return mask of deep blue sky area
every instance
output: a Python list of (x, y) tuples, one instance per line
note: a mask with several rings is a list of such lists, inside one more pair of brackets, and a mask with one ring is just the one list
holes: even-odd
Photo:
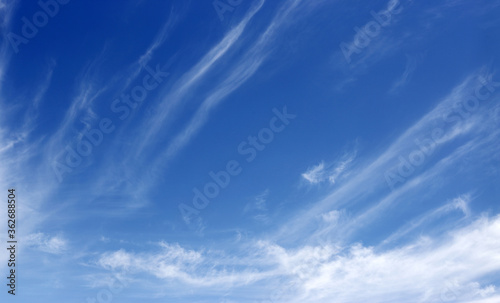
[[(221, 302), (329, 302), (453, 302), (500, 303), (500, 191), (500, 73), (500, 1), (445, 0), (435, 1), (389, 0), (374, 1), (304, 0), (278, 0), (152, 1), (0, 0), (0, 188), (8, 200), (0, 210), (0, 241), (7, 249), (15, 238), (15, 252), (0, 249), (1, 302)], [(9, 198), (9, 189), (15, 189), (15, 199)]]

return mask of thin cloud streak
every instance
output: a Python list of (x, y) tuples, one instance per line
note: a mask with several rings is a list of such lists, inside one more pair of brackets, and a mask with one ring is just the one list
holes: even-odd
[(144, 129), (148, 130), (143, 135), (139, 136), (140, 140), (138, 143), (137, 153), (139, 154), (158, 132), (160, 129), (164, 128), (165, 121), (169, 121), (175, 109), (187, 94), (213, 67), (216, 62), (227, 53), (230, 48), (238, 41), (249, 23), (257, 12), (261, 9), (265, 1), (261, 0), (253, 6), (241, 22), (233, 29), (194, 66), (179, 79), (173, 86), (172, 91), (165, 96), (158, 108), (158, 114), (152, 117), (147, 123)]
[(218, 105), (230, 94), (246, 82), (250, 77), (254, 75), (271, 51), (271, 44), (280, 27), (288, 20), (289, 15), (293, 13), (299, 6), (302, 0), (296, 0), (291, 3), (289, 2), (281, 8), (270, 24), (251, 49), (244, 54), (239, 62), (235, 64), (236, 67), (230, 72), (228, 77), (219, 85), (201, 105), (191, 119), (187, 126), (180, 132), (176, 135), (163, 154), (154, 165), (155, 167), (161, 165), (173, 158), (181, 149), (185, 147), (194, 136), (198, 133), (201, 128), (208, 120), (211, 111)]
[[(386, 171), (399, 162), (396, 158), (400, 155), (407, 155), (415, 149), (414, 138), (420, 138), (429, 136), (435, 127), (446, 127), (444, 135), (436, 144), (435, 149), (449, 142), (460, 135), (468, 132), (472, 129), (472, 125), (477, 128), (482, 124), (476, 119), (472, 119), (469, 126), (464, 128), (462, 123), (448, 125), (444, 124), (443, 116), (451, 111), (453, 105), (459, 101), (463, 101), (474, 92), (476, 88), (481, 86), (476, 81), (477, 77), (492, 78), (482, 70), (471, 75), (456, 87), (428, 113), (411, 126), (390, 145), (385, 151), (372, 161), (351, 172), (352, 178), (348, 180), (341, 186), (335, 189), (328, 197), (317, 203), (310, 209), (291, 219), (287, 227), (276, 233), (273, 237), (282, 238), (287, 238), (287, 235), (296, 235), (296, 230), (301, 229), (315, 220), (321, 214), (348, 204), (352, 206), (360, 202), (370, 193), (374, 194), (380, 192), (381, 195), (389, 188), (382, 173)], [(366, 189), (360, 192), (359, 188)]]

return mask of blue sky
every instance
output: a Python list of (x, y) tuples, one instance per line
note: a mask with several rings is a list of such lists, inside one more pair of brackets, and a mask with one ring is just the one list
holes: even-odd
[[(5, 197), (9, 188), (16, 188), (17, 206), (16, 296), (9, 295), (5, 277), (1, 301), (14, 302), (461, 302), (487, 303), (500, 302), (500, 187), (500, 81), (498, 55), (500, 51), (500, 1), (443, 0), (427, 2), (395, 0), (374, 1), (296, 0), (146, 1), (0, 0), (0, 155), (0, 178)], [(2, 245), (7, 246), (7, 206), (0, 208)], [(0, 269), (7, 276), (8, 251), (2, 248)]]

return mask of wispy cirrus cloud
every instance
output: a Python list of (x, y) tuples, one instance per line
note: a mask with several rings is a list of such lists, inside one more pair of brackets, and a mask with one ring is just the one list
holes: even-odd
[[(349, 238), (361, 228), (368, 226), (379, 218), (387, 208), (405, 197), (411, 198), (417, 188), (424, 188), (436, 180), (440, 176), (453, 168), (453, 164), (458, 162), (465, 157), (481, 152), (484, 159), (491, 158), (499, 147), (495, 140), (500, 133), (493, 126), (496, 119), (486, 114), (492, 111), (490, 107), (497, 108), (498, 92), (493, 85), (500, 85), (492, 79), (492, 75), (486, 68), (480, 68), (452, 89), (449, 94), (440, 100), (433, 109), (408, 128), (381, 153), (372, 160), (363, 162), (350, 172), (350, 177), (332, 191), (327, 197), (316, 203), (310, 208), (294, 218), (283, 228), (275, 233), (277, 238), (293, 238), (299, 236), (298, 230), (306, 230), (315, 234), (311, 239), (324, 234), (333, 228), (327, 226), (322, 230), (311, 231), (322, 214), (335, 210), (340, 210), (344, 207), (364, 209), (356, 215), (351, 215), (351, 219), (340, 229), (334, 229), (336, 235), (344, 239)], [(436, 128), (442, 132), (434, 147), (438, 150), (440, 146), (453, 146), (446, 155), (431, 154), (430, 158), (435, 157), (433, 165), (415, 167), (420, 170), (407, 177), (401, 187), (391, 192), (386, 192), (389, 188), (387, 182), (381, 177), (380, 172), (396, 168), (400, 162), (400, 156), (409, 155), (419, 147), (415, 140), (421, 140), (430, 136)], [(477, 108), (473, 115), (468, 115), (464, 118), (451, 123), (447, 117), (455, 111), (454, 107), (457, 103), (464, 102), (478, 91), (486, 91), (484, 82), (488, 84), (492, 93), (487, 94), (488, 98), (482, 101), (483, 106)], [(324, 167), (319, 166), (315, 171), (315, 178), (321, 178), (325, 180), (323, 173)], [(464, 135), (468, 140), (463, 141)], [(371, 201), (367, 205), (365, 201)]]
[(343, 173), (355, 158), (356, 156), (356, 151), (345, 154), (339, 159), (334, 162), (327, 164), (325, 162), (321, 162), (315, 166), (311, 167), (305, 172), (301, 174), (302, 178), (311, 184), (318, 184), (327, 181), (332, 184), (335, 184), (338, 178), (340, 178)]
[(410, 81), (413, 74), (423, 59), (423, 55), (416, 55), (412, 56), (410, 55), (406, 55), (407, 59), (406, 60), (406, 64), (405, 69), (403, 73), (392, 85), (389, 92), (393, 94), (398, 92), (399, 91)]
[[(273, 41), (292, 24), (298, 13), (307, 3), (301, 0), (295, 0), (280, 6), (277, 12), (266, 28), (243, 54), (225, 71), (221, 81), (207, 93), (208, 97), (203, 101), (183, 128), (175, 134), (163, 150), (150, 165), (154, 167), (163, 167), (189, 143), (207, 122), (212, 111), (233, 92), (254, 75), (272, 52), (274, 46)], [(197, 85), (220, 58), (240, 39), (247, 25), (263, 6), (266, 1), (260, 1), (252, 6), (250, 10), (240, 23), (232, 30), (193, 67), (174, 84), (172, 89), (163, 99), (156, 114), (146, 125), (144, 134), (138, 137), (141, 142), (137, 143), (132, 154), (136, 155), (140, 154), (152, 139), (154, 134), (161, 129), (165, 131), (165, 126), (171, 123), (170, 118), (187, 93)], [(155, 176), (145, 176), (150, 181), (142, 182), (148, 188), (155, 182)]]
[(420, 227), (424, 227), (432, 223), (432, 221), (441, 219), (449, 213), (451, 212), (458, 211), (462, 212), (466, 219), (471, 215), (469, 204), (471, 201), (471, 194), (465, 194), (458, 197), (438, 208), (432, 210), (423, 215), (418, 218), (411, 221), (406, 224), (383, 241), (381, 244), (381, 246), (388, 244), (402, 238), (412, 232), (416, 229)]
[[(114, 250), (102, 254), (96, 262), (103, 270), (126, 271), (131, 279), (154, 279), (152, 290), (164, 284), (175, 285), (177, 294), (187, 294), (193, 287), (203, 293), (226, 294), (230, 288), (236, 299), (243, 297), (249, 288), (260, 297), (250, 295), (249, 299), (265, 299), (262, 294), (272, 295), (274, 289), (287, 288), (277, 302), (331, 302), (334, 298), (340, 302), (364, 302), (368, 300), (380, 301), (437, 302), (449, 295), (450, 285), (458, 286), (460, 301), (493, 300), (498, 296), (494, 283), (481, 279), (500, 270), (500, 264), (496, 254), (499, 247), (500, 218), (474, 217), (469, 207), (470, 195), (460, 196), (443, 205), (431, 208), (421, 216), (387, 237), (374, 247), (351, 243), (353, 234), (376, 223), (390, 206), (423, 190), (431, 191), (430, 183), (436, 181), (466, 156), (479, 151), (494, 154), (498, 132), (491, 132), (492, 124), (497, 118), (485, 115), (489, 108), (487, 105), (459, 123), (451, 124), (442, 120), (458, 100), (464, 100), (481, 85), (476, 79), (489, 76), (481, 70), (459, 84), (432, 109), (419, 120), (412, 124), (382, 152), (369, 161), (357, 159), (358, 164), (350, 170), (348, 175), (328, 197), (315, 203), (313, 207), (279, 226), (278, 231), (265, 240), (258, 238), (249, 242), (237, 241), (249, 252), (237, 254), (202, 249), (190, 250), (176, 244), (167, 244), (152, 251)], [(435, 154), (435, 163), (417, 173), (395, 191), (390, 191), (381, 173), (395, 164), (399, 155), (410, 153), (415, 148), (413, 140), (424, 136), (435, 127), (443, 127), (443, 134), (437, 146), (455, 143), (446, 154)], [(336, 181), (355, 158), (346, 156), (329, 166), (323, 164), (308, 172), (311, 180), (331, 181), (330, 176)], [(428, 227), (440, 216), (449, 214), (458, 210), (467, 219), (456, 225), (449, 225), (446, 233), (426, 233)], [(387, 249), (382, 246), (404, 237), (404, 244)], [(423, 227), (420, 237), (407, 237), (418, 227)], [(294, 248), (287, 247), (277, 242), (292, 243)], [(497, 100), (497, 94), (491, 94), (490, 100)], [(287, 285), (298, 285), (290, 290)], [(319, 219), (324, 225), (316, 226)], [(475, 255), (478, 249), (484, 253)], [(413, 283), (417, 278), (421, 283)]]
[[(166, 253), (135, 253), (123, 251), (105, 253), (98, 262), (103, 268), (118, 270), (127, 268), (131, 277), (146, 274), (155, 278), (159, 284), (166, 280), (181, 286), (177, 291), (184, 294), (183, 287), (195, 287), (203, 292), (208, 288), (221, 294), (226, 293), (230, 284), (235, 298), (241, 298), (248, 288), (259, 294), (267, 293), (278, 302), (330, 302), (334, 299), (340, 302), (354, 302), (375, 301), (440, 302), (451, 295), (462, 301), (493, 302), (498, 296), (495, 286), (481, 279), (500, 270), (500, 264), (495, 252), (499, 249), (500, 218), (483, 217), (457, 225), (448, 225), (448, 233), (421, 233), (421, 237), (413, 238), (390, 249), (383, 249), (383, 245), (409, 235), (416, 228), (428, 226), (438, 218), (458, 210), (468, 219), (472, 216), (469, 206), (471, 195), (462, 195), (422, 215), (383, 240), (379, 248), (346, 243), (352, 233), (375, 222), (389, 205), (414, 193), (415, 188), (425, 188), (430, 181), (435, 180), (466, 155), (476, 152), (494, 141), (495, 133), (484, 136), (495, 117), (484, 116), (487, 106), (461, 123), (448, 128), (438, 144), (445, 144), (465, 135), (477, 136), (459, 145), (448, 154), (441, 155), (437, 163), (393, 192), (372, 195), (359, 191), (360, 186), (375, 194), (386, 186), (379, 172), (389, 166), (398, 155), (412, 150), (412, 138), (420, 137), (434, 127), (457, 101), (467, 98), (478, 86), (475, 80), (479, 75), (472, 75), (456, 87), (428, 113), (405, 131), (387, 150), (363, 167), (356, 167), (347, 178), (326, 200), (320, 201), (306, 214), (301, 213), (299, 219), (285, 222), (282, 231), (271, 237), (277, 241), (292, 242), (296, 248), (286, 248), (271, 241), (256, 240), (250, 244), (238, 241), (249, 253), (231, 257), (229, 263), (225, 252), (211, 253), (204, 250), (189, 253), (178, 247), (179, 256), (189, 254), (195, 258), (180, 259), (163, 257)], [(336, 179), (354, 159), (353, 155), (343, 157), (332, 165), (318, 165), (306, 172), (309, 182), (318, 180), (331, 182), (331, 175)], [(331, 210), (332, 206), (348, 205), (352, 201), (359, 204), (362, 198), (369, 201), (362, 210), (346, 215), (346, 210)], [(303, 241), (298, 240), (310, 231), (309, 223), (319, 218), (325, 222)], [(338, 235), (345, 234), (344, 238), (325, 237), (325, 233), (333, 231)], [(221, 264), (220, 269), (206, 270), (207, 264)], [(280, 295), (272, 291), (281, 288), (286, 289)], [(311, 244), (311, 239), (324, 245), (318, 246)], [(248, 299), (266, 299), (251, 295)], [(243, 262), (253, 265), (240, 267)], [(422, 283), (412, 283), (417, 279)], [(482, 254), (473, 253), (479, 250)]]
[[(123, 161), (144, 161), (142, 167), (153, 167), (157, 170), (164, 161), (164, 157), (156, 152), (144, 159), (140, 156), (150, 151), (151, 143), (156, 143), (158, 132), (164, 132), (175, 118), (175, 114), (187, 97), (201, 82), (224, 56), (238, 41), (255, 14), (259, 11), (266, 1), (262, 0), (253, 5), (240, 23), (231, 30), (190, 68), (177, 79), (171, 80), (172, 84), (164, 94), (160, 94), (158, 103), (148, 118), (138, 123), (142, 126), (133, 128), (139, 130), (139, 134), (133, 138), (133, 143), (127, 146)], [(95, 187), (119, 189), (123, 192), (130, 190), (127, 186), (123, 187), (122, 184), (130, 184), (130, 176), (139, 174), (136, 169), (139, 165), (130, 167), (131, 171), (125, 168), (126, 172), (117, 175), (116, 171), (125, 169), (118, 163), (119, 167), (112, 169), (106, 169), (96, 181)], [(130, 191), (131, 195), (137, 196), (137, 192), (143, 192), (155, 184), (157, 176), (149, 171), (145, 170), (140, 172), (141, 186), (135, 186)], [(140, 62), (150, 57), (150, 51), (155, 49), (160, 41), (166, 42), (162, 31), (144, 54), (136, 62)], [(135, 203), (138, 199), (131, 203), (131, 209), (145, 206), (144, 200), (140, 199), (143, 203)], [(130, 130), (127, 128), (123, 128), (118, 132), (123, 133)], [(169, 23), (162, 28), (169, 28), (173, 24)], [(122, 146), (118, 150), (123, 150)]]
[[(495, 302), (499, 299), (497, 274), (500, 270), (500, 217), (486, 213), (479, 214), (483, 205), (494, 205), (477, 184), (491, 176), (498, 177), (498, 170), (491, 163), (500, 150), (500, 109), (496, 82), (485, 87), (482, 81), (495, 75), (486, 69), (472, 73), (427, 109), (419, 106), (420, 114), (397, 117), (415, 119), (402, 121), (400, 134), (391, 139), (381, 132), (378, 142), (365, 149), (348, 152), (336, 159), (298, 161), (289, 179), (317, 186), (327, 184), (327, 196), (311, 199), (298, 188), (263, 177), (265, 185), (250, 184), (254, 190), (249, 194), (234, 185), (235, 197), (252, 197), (249, 203), (210, 210), (212, 216), (228, 216), (231, 220), (215, 222), (225, 231), (209, 229), (201, 222), (197, 236), (209, 241), (185, 237), (163, 200), (183, 199), (183, 192), (191, 190), (182, 178), (198, 178), (194, 161), (179, 162), (180, 170), (173, 168), (165, 178), (146, 174), (149, 166), (160, 170), (189, 146), (209, 123), (215, 110), (235, 92), (266, 67), (279, 43), (298, 20), (309, 13), (307, 0), (280, 2), (276, 11), (265, 11), (275, 3), (256, 1), (238, 24), (221, 36), (205, 38), (211, 46), (191, 65), (187, 60), (179, 64), (178, 78), (172, 79), (151, 99), (161, 105), (147, 117), (136, 116), (124, 122), (113, 138), (101, 146), (98, 157), (89, 157), (95, 166), (62, 185), (43, 169), (83, 127), (93, 126), (96, 118), (108, 108), (109, 98), (129, 87), (152, 59), (159, 56), (180, 17), (173, 9), (149, 45), (137, 52), (129, 65), (118, 72), (106, 76), (108, 47), (84, 69), (68, 102), (53, 103), (63, 106), (54, 127), (37, 131), (41, 135), (26, 143), (27, 133), (39, 122), (36, 110), (25, 115), (35, 122), (24, 129), (0, 126), (0, 179), (3, 184), (19, 183), (24, 240), (30, 254), (42, 255), (46, 260), (60, 258), (78, 279), (83, 278), (92, 289), (105, 287), (110, 274), (134, 282), (125, 298), (173, 299), (182, 302), (257, 302), (263, 300), (278, 302), (439, 302), (450, 300), (461, 302)], [(387, 33), (374, 40), (364, 51), (347, 81), (398, 49), (403, 42)], [(57, 70), (53, 65), (46, 80), (34, 85), (33, 110), (44, 106)], [(394, 92), (406, 86), (415, 68), (411, 59), (402, 74), (393, 84)], [(406, 162), (412, 165), (412, 173), (398, 175), (396, 187), (389, 187), (384, 172), (397, 173)], [(253, 230), (238, 215), (266, 224), (269, 230)], [(478, 108), (469, 111), (472, 93), (477, 92), (488, 97), (480, 100)], [(69, 233), (41, 232), (49, 223), (63, 228)], [(255, 169), (273, 169), (275, 164), (262, 157)], [(297, 140), (274, 155), (295, 154)], [(253, 32), (259, 25), (256, 16), (268, 18), (262, 33)], [(78, 247), (72, 247), (67, 234), (77, 235)], [(421, 162), (412, 161), (418, 152), (424, 155)], [(439, 139), (432, 139), (435, 129), (442, 130)], [(74, 265), (81, 264), (88, 272), (79, 277), (82, 268)], [(139, 184), (127, 183), (132, 175)], [(256, 196), (255, 188), (267, 188)], [(479, 182), (467, 182), (475, 175)], [(130, 241), (120, 241), (125, 236), (130, 236)], [(170, 240), (158, 242), (163, 236)]]
[(222, 40), (218, 43), (178, 80), (176, 82), (169, 93), (163, 97), (163, 101), (159, 106), (156, 114), (147, 122), (146, 133), (140, 137), (137, 151), (141, 152), (143, 149), (158, 132), (170, 119), (176, 108), (190, 90), (194, 88), (199, 82), (230, 49), (241, 37), (247, 26), (254, 16), (261, 8), (266, 0), (260, 0), (253, 6), (240, 23), (226, 34)]

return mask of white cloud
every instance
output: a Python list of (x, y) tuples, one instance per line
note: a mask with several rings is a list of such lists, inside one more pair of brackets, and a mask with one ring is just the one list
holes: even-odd
[(469, 194), (465, 194), (467, 195), (462, 195), (454, 199), (452, 203), (453, 203), (452, 206), (456, 209), (457, 209), (461, 210), (464, 214), (467, 217), (471, 215), (471, 212), (468, 206), (471, 200), (471, 195)]
[[(255, 43), (244, 54), (241, 58), (227, 74), (224, 80), (211, 91), (208, 96), (199, 107), (188, 123), (174, 138), (165, 150), (162, 157), (158, 158), (158, 162), (155, 166), (169, 160), (188, 144), (191, 140), (208, 120), (211, 112), (217, 106), (228, 96), (242, 85), (255, 74), (271, 52), (276, 37), (283, 29), (284, 25), (288, 25), (287, 21), (289, 21), (293, 13), (297, 11), (302, 0), (287, 1), (280, 9), (264, 32), (259, 37)], [(262, 0), (247, 16), (240, 24), (242, 32), (255, 13), (259, 11), (264, 2)], [(175, 103), (167, 98), (169, 108)], [(170, 111), (165, 111), (167, 114), (161, 115), (163, 120)], [(189, 82), (196, 80), (198, 76), (194, 79)], [(150, 130), (147, 136), (152, 133)], [(238, 36), (242, 34), (239, 31)]]
[(340, 211), (334, 210), (327, 213), (323, 214), (322, 213), (322, 218), (325, 222), (330, 223), (337, 223), (341, 215)]
[(67, 248), (67, 242), (64, 238), (57, 236), (52, 237), (42, 233), (36, 233), (28, 235), (23, 239), (24, 245), (31, 247), (37, 250), (48, 253), (53, 254), (61, 254), (65, 252)]
[(382, 251), (360, 245), (354, 245), (344, 252), (328, 256), (316, 264), (307, 264), (309, 274), (290, 277), (296, 281), (296, 293), (287, 292), (287, 296), (276, 302), (441, 302), (443, 297), (450, 296), (449, 291), (456, 297), (456, 302), (465, 302), (476, 299), (493, 298), (498, 295), (495, 285), (490, 284), (481, 278), (500, 272), (500, 258), (497, 252), (500, 247), (500, 217), (491, 219), (482, 218), (464, 228), (453, 231), (448, 237), (440, 239), (423, 238), (407, 245), (392, 250)]
[[(488, 116), (489, 104), (494, 107), (498, 106), (492, 101), (498, 100), (498, 94), (491, 94), (486, 102), (481, 103), (477, 110), (467, 117), (455, 123), (448, 122), (443, 117), (453, 112), (457, 103), (465, 101), (483, 86), (480, 79), (486, 79), (498, 86), (486, 68), (481, 68), (456, 86), (426, 114), (419, 120), (411, 125), (381, 153), (349, 170), (348, 175), (342, 183), (335, 187), (328, 196), (311, 207), (300, 212), (275, 233), (275, 239), (292, 238), (304, 236), (300, 231), (316, 226), (319, 215), (335, 209), (341, 209), (347, 205), (352, 208), (358, 206), (365, 210), (363, 214), (358, 214), (344, 230), (352, 233), (358, 228), (381, 218), (387, 208), (405, 197), (412, 198), (410, 193), (418, 189), (428, 191), (443, 174), (450, 171), (453, 167), (467, 156), (480, 155), (484, 159), (493, 157), (498, 151), (498, 137), (500, 133), (494, 126), (495, 117)], [(435, 152), (426, 158), (423, 164), (411, 175), (404, 178), (404, 182), (397, 188), (391, 191), (389, 185), (384, 177), (384, 172), (396, 170), (399, 163), (398, 157), (402, 156), (406, 157), (420, 148), (414, 140), (431, 140), (431, 134), (437, 129), (443, 132), (441, 136), (435, 143), (434, 148)], [(307, 176), (312, 180), (318, 180), (325, 179), (329, 166), (325, 163), (307, 171), (314, 173)], [(450, 147), (446, 154), (441, 154), (436, 151), (445, 146)], [(340, 232), (339, 236), (348, 236)], [(432, 161), (433, 165), (425, 166)]]
[(254, 16), (261, 8), (265, 1), (260, 0), (250, 11), (237, 26), (230, 30), (220, 42), (216, 45), (197, 63), (177, 81), (167, 95), (163, 99), (165, 100), (160, 105), (158, 109), (158, 113), (151, 118), (147, 125), (145, 134), (142, 136), (138, 136), (140, 140), (139, 145), (138, 152), (145, 148), (164, 125), (172, 116), (174, 110), (183, 99), (215, 65), (231, 48), (240, 38), (247, 26)]
[(128, 269), (130, 267), (131, 263), (131, 255), (123, 250), (119, 250), (119, 251), (104, 254), (99, 260), (98, 264), (104, 268), (112, 270), (114, 270), (118, 268)]
[(349, 153), (344, 155), (338, 160), (334, 162), (326, 165), (323, 161), (316, 165), (307, 169), (307, 171), (301, 174), (302, 178), (303, 178), (311, 184), (318, 184), (328, 180), (330, 184), (335, 184), (344, 172), (349, 165), (354, 159), (356, 155), (356, 151)]
[(312, 184), (316, 184), (324, 180), (325, 179), (324, 174), (325, 174), (324, 169), (324, 163), (322, 162), (317, 165), (310, 168), (304, 173), (301, 176)]
[(125, 271), (132, 275), (145, 272), (161, 280), (167, 279), (176, 282), (194, 287), (210, 287), (217, 286), (222, 288), (226, 288), (235, 284), (240, 285), (256, 280), (256, 273), (249, 271), (238, 272), (226, 270), (223, 266), (231, 262), (231, 258), (221, 258), (217, 252), (200, 252), (183, 248), (177, 244), (169, 244), (162, 242), (159, 245), (162, 251), (155, 253), (143, 253), (139, 254), (126, 252), (122, 250), (106, 253), (101, 256), (96, 263), (104, 269)]
[[(257, 241), (250, 245), (244, 245), (246, 253), (229, 255), (220, 251), (203, 250), (199, 251), (188, 250), (176, 244), (161, 243), (162, 251), (154, 253), (132, 253), (121, 250), (101, 255), (98, 264), (107, 269), (126, 269), (129, 276), (138, 278), (142, 272), (155, 277), (160, 281), (167, 279), (171, 294), (177, 294), (188, 288), (200, 294), (208, 292), (226, 294), (229, 286), (235, 298), (244, 298), (249, 289), (258, 290), (259, 299), (274, 298), (275, 302), (343, 302), (347, 303), (368, 302), (439, 302), (454, 295), (456, 302), (469, 302), (473, 300), (491, 302), (499, 295), (494, 284), (489, 279), (500, 272), (500, 217), (489, 218), (482, 217), (468, 225), (439, 238), (423, 237), (403, 246), (383, 251), (357, 244), (341, 247), (331, 244), (319, 246), (300, 246), (296, 248), (286, 248), (268, 241)], [(285, 289), (280, 295), (279, 289)]]

